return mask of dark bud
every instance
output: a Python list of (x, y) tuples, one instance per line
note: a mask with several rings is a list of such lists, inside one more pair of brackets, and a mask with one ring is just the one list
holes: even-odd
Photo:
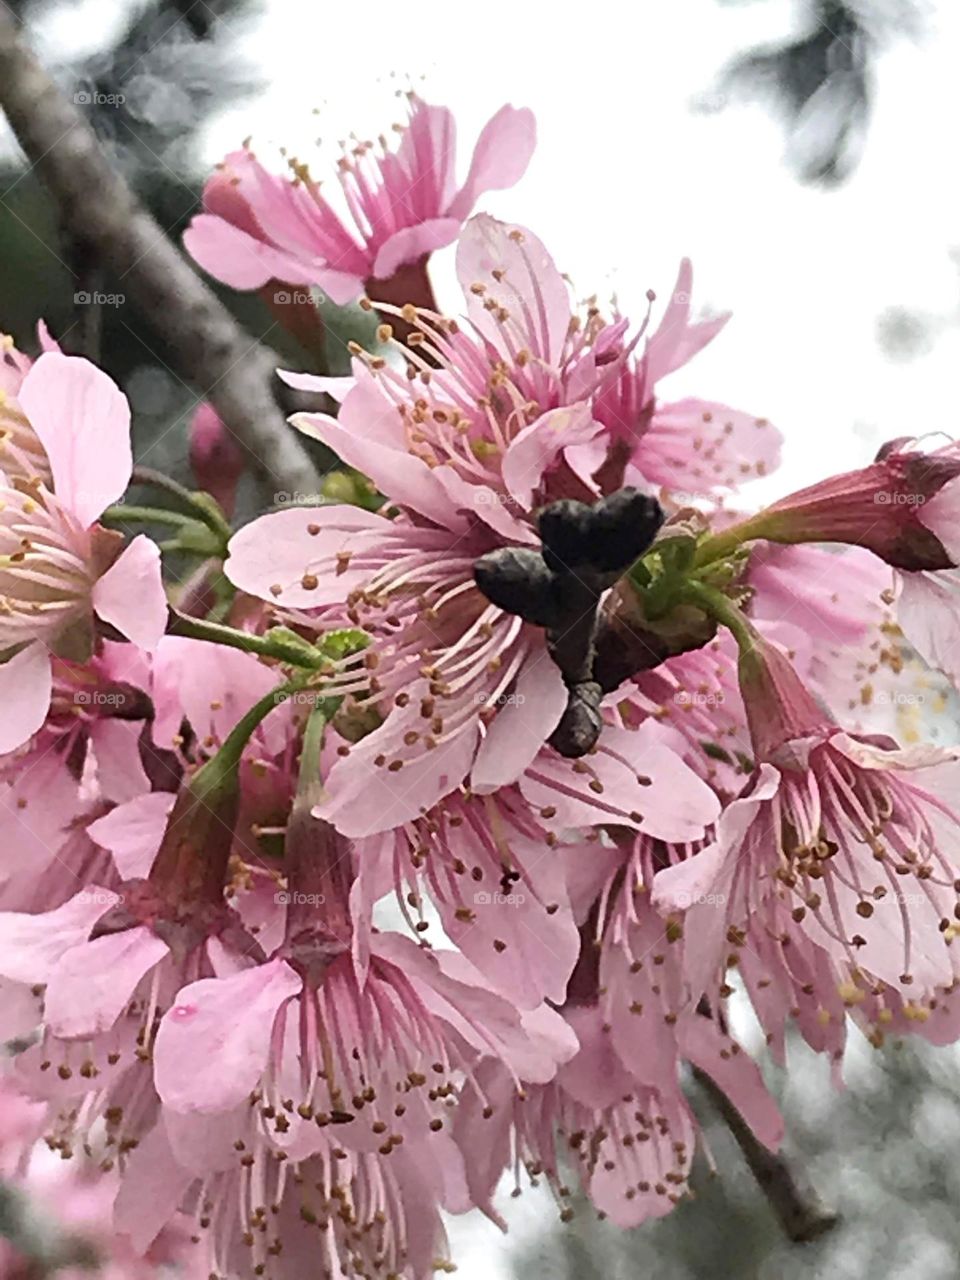
[(543, 557), (549, 569), (556, 573), (564, 573), (581, 564), (592, 563), (591, 544), (593, 529), (594, 509), (585, 503), (572, 499), (562, 499), (549, 504), (540, 511), (538, 519), (538, 527), (543, 545)]
[(634, 488), (627, 487), (619, 490), (597, 503), (593, 509), (590, 551), (590, 561), (600, 571), (622, 573), (649, 548), (664, 521), (664, 512), (656, 499)]
[(567, 707), (557, 727), (549, 740), (551, 746), (563, 757), (575, 759), (587, 754), (596, 744), (599, 739), (603, 726), (600, 706), (603, 694), (599, 684), (592, 680), (572, 686), (569, 691)]
[(504, 547), (488, 553), (477, 560), (474, 566), (474, 579), (480, 591), (494, 605), (535, 625), (546, 628), (558, 625), (562, 618), (557, 580), (547, 567), (543, 556), (532, 548)]
[(538, 522), (546, 565), (556, 573), (576, 571), (586, 566), (599, 575), (622, 574), (650, 545), (664, 520), (664, 513), (656, 499), (634, 488), (627, 487), (619, 490), (591, 506), (575, 500), (561, 500), (550, 504), (541, 511)]

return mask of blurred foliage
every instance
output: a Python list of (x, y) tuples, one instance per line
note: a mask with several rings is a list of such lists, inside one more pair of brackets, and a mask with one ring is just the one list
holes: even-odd
[[(749, 49), (735, 58), (721, 73), (718, 84), (719, 102), (746, 97), (763, 99), (783, 118), (787, 134), (787, 162), (802, 182), (830, 186), (844, 182), (855, 170), (865, 146), (875, 91), (873, 65), (877, 52), (892, 39), (917, 36), (923, 30), (923, 10), (917, 0), (803, 0), (799, 33), (774, 45)], [(740, 3), (744, 0), (720, 0), (720, 3)]]

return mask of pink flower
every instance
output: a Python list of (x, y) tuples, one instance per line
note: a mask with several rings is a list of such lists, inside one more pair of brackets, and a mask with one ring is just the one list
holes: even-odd
[[(43, 445), (28, 421), (17, 398), (21, 386), (34, 361), (16, 349), (11, 338), (0, 333), (0, 469), (10, 480), (16, 478), (30, 482), (40, 478), (48, 487), (51, 480), (49, 465)], [(41, 321), (38, 325), (38, 336), (43, 350), (60, 350), (50, 336)]]
[(280, 178), (264, 168), (249, 148), (230, 154), (204, 190), (204, 212), (194, 218), (183, 239), (188, 252), (215, 278), (238, 289), (256, 289), (275, 279), (294, 285), (319, 285), (338, 305), (352, 301), (369, 282), (390, 278), (401, 268), (454, 241), (479, 196), (485, 191), (514, 185), (524, 174), (535, 144), (535, 122), (529, 110), (504, 106), (486, 125), (477, 143), (464, 186), (455, 188), (455, 126), (452, 113), (411, 96), (410, 115), (398, 150), (390, 153), (382, 139), (379, 156), (372, 144), (360, 143), (345, 151), (337, 174), (353, 226), (346, 224), (322, 195), (304, 163), (290, 159), (291, 178)]
[[(699, 1133), (697, 1123), (681, 1090), (677, 1070), (654, 1087), (638, 1078), (618, 1054), (601, 1011), (595, 1004), (569, 1004), (563, 1014), (580, 1047), (549, 1082), (527, 1082), (519, 1099), (503, 1066), (490, 1057), (481, 1062), (457, 1112), (453, 1132), (464, 1154), (470, 1198), (498, 1222), (491, 1200), (503, 1173), (512, 1169), (518, 1185), (521, 1161), (532, 1181), (545, 1176), (562, 1202), (561, 1221), (574, 1217), (565, 1172), (572, 1167), (595, 1209), (619, 1227), (629, 1228), (666, 1215), (689, 1194), (688, 1181)], [(711, 1076), (730, 1098), (764, 1144), (775, 1150), (782, 1139), (782, 1121), (753, 1061), (708, 1018), (692, 1017), (685, 1034), (684, 1053)]]
[(782, 437), (766, 420), (716, 402), (690, 398), (664, 404), (658, 394), (658, 382), (688, 362), (719, 334), (729, 319), (729, 312), (707, 320), (691, 321), (692, 264), (684, 258), (669, 301), (656, 331), (647, 338), (641, 358), (620, 365), (617, 376), (608, 382), (596, 401), (595, 416), (609, 429), (606, 466), (620, 474), (620, 483), (660, 485), (686, 506), (693, 496), (708, 497), (735, 490), (751, 479), (771, 473), (779, 464)]
[[(157, 1086), (164, 1103), (167, 1136), (174, 1160), (194, 1178), (220, 1172), (223, 1186), (212, 1247), (221, 1268), (240, 1243), (245, 1228), (253, 1233), (251, 1266), (298, 1244), (302, 1223), (330, 1222), (338, 1210), (329, 1183), (334, 1168), (356, 1220), (344, 1219), (346, 1227), (371, 1225), (361, 1232), (312, 1234), (313, 1247), (328, 1250), (332, 1263), (359, 1252), (368, 1267), (379, 1256), (396, 1272), (420, 1277), (445, 1249), (439, 1207), (460, 1211), (468, 1207), (461, 1156), (448, 1131), (462, 1073), (478, 1055), (490, 1052), (511, 1071), (546, 1078), (557, 1068), (557, 1046), (528, 1044), (520, 1015), (506, 1002), (478, 984), (478, 976), (454, 956), (434, 956), (400, 936), (376, 935), (363, 971), (358, 971), (344, 941), (338, 955), (326, 931), (299, 929), (281, 955), (259, 967), (185, 986), (160, 1024), (155, 1053)], [(263, 1194), (290, 1207), (273, 1220), (262, 1218)], [(279, 1154), (296, 1176), (277, 1179)]]
[(813, 702), (783, 656), (757, 636), (753, 649), (741, 658), (741, 673), (758, 770), (747, 791), (721, 814), (715, 841), (695, 856), (659, 872), (654, 882), (653, 901), (660, 911), (685, 910), (686, 966), (693, 999), (716, 983), (731, 951), (750, 946), (753, 935), (773, 931), (785, 910), (854, 987), (868, 993), (876, 980), (929, 1008), (959, 974), (950, 944), (956, 928), (959, 816), (948, 798), (957, 781), (957, 754), (926, 748), (900, 750), (844, 735)]
[(0, 735), (0, 754), (24, 743), (45, 721), (52, 695), (52, 654), (90, 653), (93, 615), (118, 628), (143, 649), (153, 648), (163, 632), (167, 614), (156, 545), (141, 535), (120, 552), (118, 536), (106, 532), (95, 522), (106, 506), (120, 498), (131, 475), (128, 403), (111, 379), (85, 360), (48, 352), (39, 358), (19, 387), (19, 402), (48, 457), (53, 483), (52, 492), (39, 478), (34, 484), (0, 479), (0, 649), (15, 649), (0, 670), (0, 693), (5, 709)]

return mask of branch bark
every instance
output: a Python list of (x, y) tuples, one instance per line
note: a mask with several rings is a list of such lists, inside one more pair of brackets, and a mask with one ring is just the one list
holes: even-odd
[(317, 473), (270, 393), (277, 365), (268, 349), (248, 336), (199, 277), (109, 163), (89, 125), (73, 103), (65, 99), (25, 41), (10, 11), (0, 4), (0, 103), (24, 152), (55, 201), (63, 224), (73, 229), (136, 304), (170, 354), (176, 372), (210, 402), (246, 451), (251, 467), (280, 491), (310, 494), (318, 489)]
[(693, 1073), (697, 1081), (729, 1128), (750, 1170), (762, 1191), (787, 1238), (794, 1243), (810, 1243), (835, 1228), (840, 1219), (837, 1213), (825, 1206), (816, 1190), (796, 1172), (782, 1155), (771, 1152), (760, 1143), (737, 1109), (706, 1073), (695, 1067)]

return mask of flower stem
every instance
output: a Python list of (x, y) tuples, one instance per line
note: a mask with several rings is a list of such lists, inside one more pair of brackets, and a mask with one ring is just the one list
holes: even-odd
[(136, 523), (165, 524), (180, 528), (197, 524), (196, 517), (164, 508), (158, 508), (121, 503), (108, 507), (101, 518), (106, 523)]
[(765, 528), (764, 511), (756, 515), (706, 539), (698, 548), (694, 557), (693, 568), (700, 568), (723, 559), (737, 551), (743, 544), (766, 536)]
[(730, 630), (736, 640), (741, 654), (749, 652), (754, 648), (757, 633), (747, 616), (722, 591), (695, 580), (688, 580), (682, 586), (682, 596), (687, 602), (698, 605), (710, 616)]
[(270, 632), (260, 635), (241, 631), (227, 625), (184, 615), (171, 607), (168, 618), (167, 634), (176, 635), (220, 644), (308, 670), (324, 670), (330, 667), (329, 659), (305, 642), (300, 646), (283, 637), (272, 636)]

